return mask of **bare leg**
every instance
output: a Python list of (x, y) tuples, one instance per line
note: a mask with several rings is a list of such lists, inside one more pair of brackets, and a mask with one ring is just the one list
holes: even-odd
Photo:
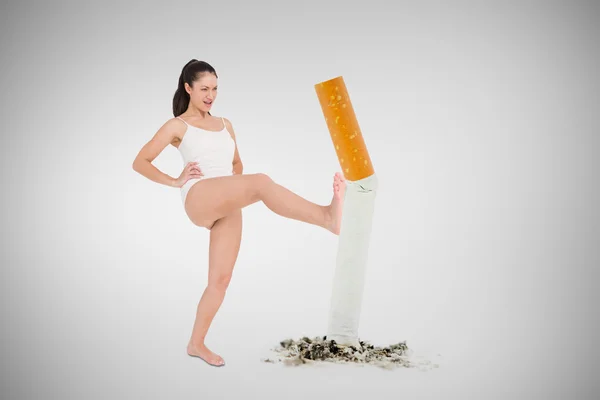
[(208, 349), (205, 344), (205, 339), (211, 323), (222, 303), (231, 278), (234, 266), (236, 262), (240, 246), (242, 230), (242, 213), (240, 209), (231, 214), (218, 220), (211, 230), (209, 250), (209, 269), (208, 284), (198, 304), (196, 318), (187, 351), (189, 355), (197, 356), (214, 365), (221, 365), (225, 363), (222, 358)]
[(338, 173), (334, 178), (333, 189), (334, 193), (331, 204), (327, 206), (321, 206), (307, 200), (276, 183), (265, 174), (238, 175), (208, 179), (199, 182), (190, 189), (186, 203), (186, 211), (191, 220), (198, 226), (210, 227), (213, 222), (239, 209), (243, 208), (260, 200), (271, 210), (279, 215), (323, 227), (335, 234), (339, 234), (345, 183), (342, 175)]

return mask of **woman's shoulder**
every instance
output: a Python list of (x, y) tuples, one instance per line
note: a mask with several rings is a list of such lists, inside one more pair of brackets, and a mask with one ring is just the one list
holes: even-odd
[(168, 119), (165, 123), (166, 124), (174, 125), (187, 124), (183, 118), (180, 118), (180, 116), (176, 116), (178, 117), (173, 117)]
[(181, 119), (177, 117), (173, 117), (168, 119), (163, 123), (163, 124), (161, 128), (166, 128), (170, 130), (176, 129), (177, 130), (181, 130), (181, 128), (185, 128), (187, 124), (186, 122)]
[(219, 116), (221, 117), (217, 117), (215, 118), (222, 119), (228, 127), (231, 127), (231, 121), (227, 118), (223, 116)]

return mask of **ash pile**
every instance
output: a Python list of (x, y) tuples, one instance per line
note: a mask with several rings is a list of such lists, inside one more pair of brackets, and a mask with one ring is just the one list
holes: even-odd
[(326, 336), (311, 339), (305, 336), (297, 341), (290, 339), (282, 340), (279, 346), (272, 350), (280, 356), (275, 360), (269, 358), (261, 360), (269, 363), (282, 362), (286, 365), (295, 366), (317, 362), (328, 362), (342, 364), (354, 364), (371, 365), (386, 369), (391, 369), (399, 367), (414, 367), (409, 358), (413, 352), (407, 346), (405, 341), (385, 347), (374, 346), (364, 341), (359, 341), (360, 347), (340, 345), (333, 340), (327, 340)]

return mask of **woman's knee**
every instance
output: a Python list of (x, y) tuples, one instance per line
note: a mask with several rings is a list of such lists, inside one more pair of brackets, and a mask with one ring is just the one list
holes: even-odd
[(273, 181), (267, 174), (263, 173), (256, 173), (254, 175), (258, 186), (264, 186), (272, 183)]
[(232, 276), (232, 274), (219, 274), (219, 275), (208, 281), (208, 287), (216, 291), (223, 292), (227, 289), (231, 280)]
[(271, 177), (264, 173), (257, 173), (256, 175), (257, 185), (261, 190), (271, 185), (273, 181)]
[(257, 173), (252, 175), (253, 182), (252, 183), (252, 190), (256, 200), (262, 200), (265, 190), (274, 182), (267, 174), (261, 173)]

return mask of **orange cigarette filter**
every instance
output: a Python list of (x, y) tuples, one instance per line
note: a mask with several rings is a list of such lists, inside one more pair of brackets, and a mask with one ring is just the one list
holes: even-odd
[(315, 88), (336, 153), (345, 178), (351, 181), (355, 181), (374, 175), (374, 170), (357, 120), (350, 99), (343, 77), (339, 77), (316, 84)]

